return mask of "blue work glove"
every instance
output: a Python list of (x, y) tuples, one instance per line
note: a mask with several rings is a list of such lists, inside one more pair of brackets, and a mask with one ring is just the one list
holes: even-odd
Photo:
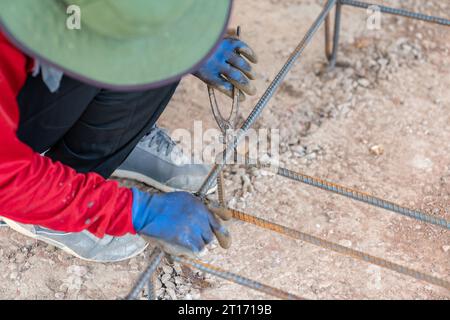
[(251, 84), (251, 80), (255, 79), (250, 62), (257, 63), (257, 58), (254, 52), (246, 43), (234, 36), (227, 36), (219, 45), (217, 49), (203, 65), (193, 74), (210, 86), (233, 98), (233, 85), (240, 90), (240, 97), (242, 101), (245, 97), (244, 94), (254, 95), (256, 91), (255, 87)]
[(132, 220), (136, 233), (162, 241), (162, 243), (173, 247), (170, 253), (184, 251), (198, 253), (209, 243), (214, 239), (214, 234), (219, 240), (229, 239), (229, 235), (227, 230), (199, 199), (186, 192), (176, 192), (161, 194), (151, 194), (132, 188), (133, 197), (132, 210)]

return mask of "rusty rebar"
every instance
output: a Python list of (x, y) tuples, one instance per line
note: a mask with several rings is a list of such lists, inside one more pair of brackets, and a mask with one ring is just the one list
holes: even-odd
[(234, 282), (238, 284), (255, 290), (270, 295), (277, 297), (281, 299), (290, 300), (301, 300), (305, 299), (295, 295), (273, 287), (266, 285), (242, 276), (221, 269), (215, 266), (196, 260), (176, 256), (172, 256), (173, 260), (186, 265), (214, 275), (227, 280)]
[(450, 290), (450, 282), (404, 266), (389, 261), (360, 251), (343, 246), (321, 238), (293, 229), (269, 221), (237, 210), (228, 208), (231, 212), (233, 217), (238, 220), (243, 221), (268, 230), (271, 230), (280, 234), (299, 240), (307, 242), (320, 247), (334, 251), (338, 253), (347, 255), (360, 260), (415, 278)]

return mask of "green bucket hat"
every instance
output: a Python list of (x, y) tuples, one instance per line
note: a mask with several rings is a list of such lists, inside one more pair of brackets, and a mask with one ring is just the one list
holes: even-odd
[(130, 90), (156, 87), (172, 82), (197, 69), (214, 50), (223, 36), (230, 17), (232, 0), (0, 0), (0, 27), (13, 42), (26, 53), (62, 70), (66, 73), (85, 82), (98, 86), (118, 90)]

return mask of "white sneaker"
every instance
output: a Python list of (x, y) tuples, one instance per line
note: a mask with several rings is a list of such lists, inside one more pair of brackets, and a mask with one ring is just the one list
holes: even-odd
[[(138, 144), (121, 166), (111, 175), (115, 177), (131, 179), (141, 182), (165, 192), (180, 191), (185, 191), (193, 193), (198, 191), (211, 169), (212, 165), (198, 164), (191, 164), (190, 158), (183, 154), (176, 144), (165, 131), (155, 126)], [(208, 193), (214, 192), (216, 185), (214, 185)]]
[(88, 231), (84, 231), (77, 233), (71, 233), (55, 231), (38, 226), (18, 223), (9, 219), (3, 218), (7, 225), (14, 230), (24, 235), (44, 242), (59, 248), (72, 255), (84, 260), (94, 262), (117, 262), (133, 258), (145, 250), (148, 244), (145, 240), (138, 236), (129, 234), (121, 237), (106, 236), (103, 238), (98, 238)]

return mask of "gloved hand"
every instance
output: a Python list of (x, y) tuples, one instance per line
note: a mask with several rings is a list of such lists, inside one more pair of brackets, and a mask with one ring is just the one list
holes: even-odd
[(233, 98), (233, 85), (240, 90), (240, 101), (245, 98), (244, 94), (254, 95), (257, 91), (250, 81), (255, 79), (250, 63), (246, 59), (253, 63), (257, 63), (257, 57), (251, 48), (244, 42), (240, 40), (234, 35), (228, 35), (223, 39), (218, 48), (206, 62), (194, 75), (210, 86)]
[(151, 194), (132, 188), (133, 195), (132, 214), (132, 219), (133, 225), (137, 233), (149, 237), (156, 238), (166, 244), (183, 249), (185, 249), (189, 252), (198, 253), (209, 243), (213, 240), (214, 234), (220, 239), (229, 239), (228, 231), (206, 207), (202, 202), (187, 192), (176, 192), (161, 194)]

